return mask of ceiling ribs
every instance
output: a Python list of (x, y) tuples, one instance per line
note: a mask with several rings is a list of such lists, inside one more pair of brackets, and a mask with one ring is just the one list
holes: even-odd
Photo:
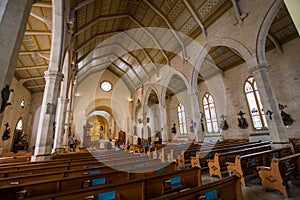
[(25, 35), (51, 35), (53, 34), (49, 31), (25, 31)]
[(200, 27), (202, 31), (206, 38), (207, 36), (207, 31), (203, 23), (198, 15), (195, 10), (190, 3), (189, 0), (183, 0), (183, 1), (185, 4), (187, 8), (192, 15), (193, 17), (196, 21)]
[(177, 32), (176, 32), (174, 27), (163, 13), (150, 2), (146, 0), (143, 0), (143, 2), (147, 4), (153, 11), (154, 9), (154, 12), (160, 16), (168, 26), (171, 31), (174, 35), (180, 44), (182, 49), (183, 59), (186, 60), (188, 59), (187, 52), (186, 53), (186, 48), (181, 39), (178, 35)]
[(118, 59), (130, 68), (135, 75), (138, 79), (140, 82), (141, 86), (143, 86), (143, 84), (142, 80), (133, 68), (130, 64), (121, 57), (117, 56), (118, 55), (112, 54), (115, 55), (116, 58)]
[(143, 26), (143, 25), (130, 15), (128, 14), (118, 14), (120, 15), (104, 16), (100, 16), (96, 19), (90, 22), (79, 29), (78, 31), (74, 33), (72, 37), (72, 41), (75, 41), (75, 37), (79, 34), (84, 31), (88, 28), (101, 21), (102, 20), (108, 20), (112, 19), (125, 18), (127, 17), (132, 21), (146, 32), (153, 40), (158, 47), (165, 58), (167, 62), (167, 63), (170, 67), (170, 61), (168, 57), (164, 51), (162, 46), (149, 30)]
[[(136, 87), (136, 86), (130, 78), (126, 71), (123, 70), (118, 67), (115, 63), (111, 63), (116, 69), (122, 72), (133, 86), (135, 89)], [(122, 78), (121, 76), (120, 78)]]
[(30, 89), (35, 88), (44, 87), (46, 85), (44, 84), (39, 84), (41, 85), (28, 86), (26, 87)]
[(25, 82), (32, 80), (44, 79), (44, 76), (39, 76), (35, 77), (23, 78), (19, 80), (19, 82), (22, 86)]
[(50, 8), (52, 8), (52, 4), (38, 2), (36, 3), (35, 3), (31, 6), (37, 7)]
[(51, 31), (52, 29), (52, 21), (45, 17), (40, 15), (40, 14), (37, 13), (32, 10), (30, 13), (31, 16), (34, 17), (39, 20), (46, 24), (49, 28)]
[(283, 50), (281, 46), (277, 40), (271, 35), (273, 34), (268, 33), (267, 37), (270, 39), (275, 46), (277, 51), (279, 54), (280, 55), (284, 54), (283, 53)]
[(156, 72), (156, 73), (158, 77), (158, 69), (153, 60), (150, 56), (148, 52), (133, 38), (126, 32), (123, 32), (127, 37), (128, 38), (137, 46), (138, 46), (140, 50), (142, 50), (145, 55), (152, 64), (152, 65)]
[(39, 69), (46, 68), (49, 66), (47, 65), (33, 65), (35, 66), (30, 66), (20, 67), (16, 67), (15, 69), (16, 71), (20, 70), (24, 70)]

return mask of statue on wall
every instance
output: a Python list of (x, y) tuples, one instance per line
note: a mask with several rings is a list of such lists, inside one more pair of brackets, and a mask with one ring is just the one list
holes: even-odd
[(247, 129), (248, 128), (248, 124), (246, 120), (243, 116), (245, 113), (241, 111), (237, 114), (238, 116), (239, 114), (240, 118), (238, 118), (238, 126), (242, 129)]
[(174, 122), (172, 129), (171, 127), (171, 132), (174, 134), (176, 134), (177, 130), (176, 132), (176, 124)]
[(11, 137), (10, 134), (10, 130), (8, 122), (5, 124), (5, 128), (6, 127), (2, 137), (2, 140), (6, 140), (10, 138)]
[(280, 110), (281, 110), (281, 115), (284, 125), (287, 126), (292, 125), (294, 121), (291, 117), (291, 115), (286, 113), (286, 112), (283, 111), (285, 107), (288, 107), (285, 105), (280, 104), (278, 105)]
[(223, 120), (220, 122), (220, 128), (223, 130), (228, 130), (229, 127), (226, 119), (225, 118), (227, 117), (222, 114), (220, 118)]
[(4, 112), (6, 106), (11, 105), (10, 101), (9, 103), (10, 92), (13, 92), (13, 89), (11, 89), (10, 90), (9, 85), (6, 85), (5, 89), (4, 87), (1, 93), (2, 101), (0, 112), (0, 113)]

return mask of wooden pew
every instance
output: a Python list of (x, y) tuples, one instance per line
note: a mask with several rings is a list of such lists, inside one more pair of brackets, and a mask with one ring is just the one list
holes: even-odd
[(56, 179), (56, 178), (75, 177), (85, 175), (92, 171), (98, 170), (102, 173), (110, 172), (125, 171), (132, 171), (137, 168), (145, 167), (150, 166), (161, 164), (162, 167), (163, 163), (161, 163), (159, 159), (155, 159), (157, 160), (143, 160), (137, 161), (135, 160), (130, 163), (120, 163), (116, 165), (106, 166), (107, 165), (102, 165), (98, 166), (97, 163), (92, 163), (92, 165), (87, 163), (82, 163), (80, 169), (61, 170), (61, 171), (58, 170), (50, 172), (45, 167), (43, 173), (27, 174), (23, 174), (19, 176), (16, 176), (8, 177), (0, 179), (0, 187), (6, 186), (9, 185), (13, 185), (17, 183), (20, 184), (25, 184), (36, 181)]
[(262, 182), (263, 190), (266, 191), (266, 189), (274, 189), (278, 190), (282, 193), (284, 197), (288, 198), (288, 194), (286, 188), (288, 184), (286, 183), (290, 180), (292, 180), (296, 178), (299, 178), (300, 172), (300, 153), (296, 153), (298, 154), (295, 154), (279, 158), (273, 158), (270, 167), (265, 166), (261, 166), (257, 167), (258, 172)]
[(221, 199), (228, 200), (226, 199), (237, 200), (241, 200), (243, 199), (241, 189), (239, 178), (236, 176), (230, 176), (221, 180), (206, 184), (199, 187), (196, 187), (171, 194), (163, 195), (159, 197), (151, 199), (152, 200), (191, 200), (206, 199), (206, 196), (213, 196), (219, 198), (217, 199)]
[(239, 155), (249, 154), (262, 151), (269, 150), (271, 149), (271, 145), (264, 145), (262, 146), (257, 146), (250, 148), (241, 149), (239, 150), (222, 153), (215, 153), (214, 155), (214, 159), (209, 159), (207, 160), (209, 169), (209, 172), (210, 176), (217, 175), (221, 180), (222, 178), (222, 172), (225, 167), (226, 170), (226, 162), (234, 162), (236, 156)]
[(172, 163), (171, 165), (163, 166), (162, 163), (156, 163), (148, 162), (141, 166), (131, 167), (126, 171), (122, 172), (122, 171), (113, 170), (104, 172), (98, 168), (92, 168), (85, 172), (89, 172), (90, 173), (79, 174), (76, 176), (60, 177), (56, 177), (49, 175), (49, 179), (42, 179), (38, 174), (34, 177), (29, 177), (29, 181), (22, 181), (18, 184), (6, 185), (0, 187), (0, 191), (2, 195), (8, 199), (14, 199), (14, 195), (21, 191), (26, 191), (26, 197), (32, 197), (50, 193), (63, 192), (80, 189), (84, 187), (88, 187), (95, 180), (100, 180), (101, 184), (109, 184), (123, 182), (133, 179), (142, 178), (153, 176), (157, 174), (162, 175), (168, 173), (175, 172), (176, 168), (176, 163)]
[(289, 138), (289, 141), (292, 143), (293, 147), (295, 153), (300, 153), (300, 138)]
[(184, 168), (191, 163), (191, 159), (195, 157), (196, 156), (196, 152), (199, 151), (200, 153), (199, 157), (200, 159), (197, 163), (197, 160), (193, 160), (194, 164), (195, 165), (199, 165), (204, 170), (207, 166), (208, 168), (207, 161), (207, 160), (215, 158), (214, 157), (215, 153), (221, 153), (238, 150), (241, 149), (249, 148), (259, 146), (267, 145), (271, 143), (270, 141), (267, 141), (263, 142), (253, 142), (245, 144), (239, 145), (234, 144), (233, 146), (231, 145), (227, 146), (223, 146), (220, 148), (213, 148), (215, 147), (207, 148), (202, 148), (202, 147), (198, 149), (189, 150), (181, 152), (181, 154), (178, 158), (178, 166)]
[(246, 186), (245, 179), (244, 177), (249, 174), (257, 174), (256, 167), (259, 166), (269, 166), (271, 162), (272, 158), (280, 158), (292, 154), (291, 148), (289, 146), (287, 147), (270, 150), (243, 155), (242, 156), (238, 155), (236, 156), (235, 161), (234, 163), (228, 162), (226, 163), (228, 172), (230, 173), (234, 172), (240, 176), (241, 178), (241, 182), (243, 186)]
[(172, 192), (174, 191), (178, 191), (184, 188), (191, 188), (202, 185), (201, 178), (201, 172), (199, 168), (193, 168), (189, 169), (181, 170), (175, 172), (167, 173), (148, 177), (139, 179), (131, 180), (124, 182), (112, 184), (108, 184), (79, 189), (65, 192), (61, 192), (50, 194), (29, 198), (25, 198), (23, 199), (40, 200), (49, 200), (47, 199), (56, 200), (84, 199), (88, 197), (95, 199), (98, 199), (99, 194), (102, 194), (108, 192), (113, 192), (114, 199), (149, 199), (153, 198), (158, 197), (165, 194), (170, 191), (163, 190), (166, 189), (163, 187), (165, 183), (176, 178), (180, 177), (182, 186), (181, 184), (178, 188), (173, 188)]
[(83, 163), (87, 164), (98, 163), (97, 165), (104, 164), (108, 165), (112, 165), (117, 164), (121, 162), (124, 163), (129, 162), (132, 160), (145, 160), (149, 159), (149, 157), (131, 154), (121, 154), (117, 157), (116, 155), (115, 157), (111, 156), (106, 156), (102, 158), (94, 158), (96, 157), (90, 158), (77, 160), (63, 160), (59, 162), (55, 161), (51, 161), (35, 164), (28, 164), (9, 167), (5, 167), (0, 169), (0, 177), (8, 177), (13, 175), (26, 174), (38, 172), (39, 170), (43, 171), (45, 167), (46, 168), (49, 169), (49, 173), (52, 170), (56, 170), (57, 167), (65, 168), (66, 170), (69, 169), (79, 169), (82, 164)]

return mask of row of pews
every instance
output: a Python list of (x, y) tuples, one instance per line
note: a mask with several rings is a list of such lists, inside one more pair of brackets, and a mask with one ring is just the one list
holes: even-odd
[[(44, 199), (144, 199), (242, 199), (241, 185), (246, 186), (245, 177), (249, 174), (258, 174), (262, 181), (263, 189), (278, 189), (286, 198), (288, 194), (286, 188), (288, 181), (299, 177), (300, 161), (300, 153), (294, 154), (291, 147), (273, 148), (271, 142), (228, 141), (214, 144), (171, 144), (164, 147), (160, 146), (152, 151), (138, 153), (133, 152), (103, 151), (62, 153), (52, 155), (52, 160), (35, 162), (26, 161), (12, 162), (0, 162), (0, 185), (1, 199), (30, 199), (35, 200)], [(209, 176), (218, 176), (221, 180), (208, 184), (202, 184), (201, 174), (209, 169)]]

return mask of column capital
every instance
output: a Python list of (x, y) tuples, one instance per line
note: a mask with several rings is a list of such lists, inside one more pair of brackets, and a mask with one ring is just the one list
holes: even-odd
[(263, 71), (261, 70), (266, 70), (267, 71), (269, 67), (268, 65), (264, 64), (259, 64), (255, 66), (249, 68), (249, 73), (252, 74), (256, 72)]
[(63, 76), (64, 76), (62, 72), (61, 72), (50, 70), (44, 72), (45, 79), (53, 79), (57, 78), (61, 80), (62, 78), (63, 80)]

